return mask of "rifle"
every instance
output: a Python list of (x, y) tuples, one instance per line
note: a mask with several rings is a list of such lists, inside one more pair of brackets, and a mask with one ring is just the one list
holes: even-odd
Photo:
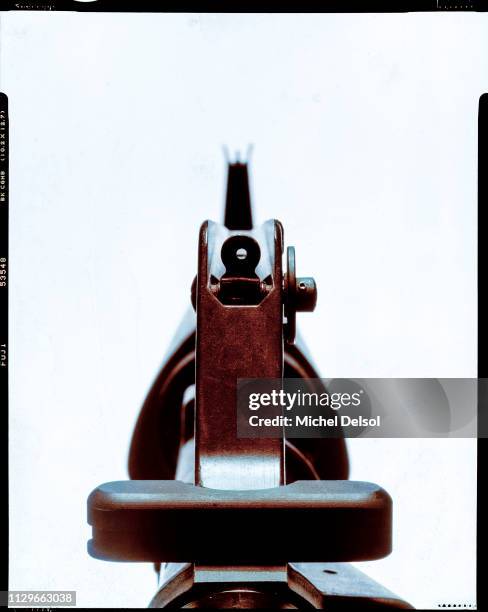
[(247, 163), (229, 163), (224, 225), (207, 220), (199, 230), (198, 269), (191, 291), (192, 310), (181, 325), (172, 348), (143, 405), (132, 438), (129, 456), (129, 480), (102, 484), (88, 497), (88, 521), (92, 526), (92, 538), (88, 544), (89, 555), (104, 560), (153, 562), (160, 577), (160, 587), (149, 607), (188, 608), (301, 608), (343, 610), (350, 607), (371, 610), (407, 608), (411, 606), (348, 563), (385, 557), (391, 550), (392, 498), (379, 485), (348, 480), (349, 466), (344, 438), (243, 438), (237, 437), (236, 380), (257, 378), (317, 380), (318, 375), (302, 342), (296, 338), (296, 312), (314, 311), (318, 291), (313, 278), (296, 276), (295, 248), (287, 247), (285, 271), (282, 267), (284, 235), (280, 222), (271, 219), (259, 227), (253, 226)]

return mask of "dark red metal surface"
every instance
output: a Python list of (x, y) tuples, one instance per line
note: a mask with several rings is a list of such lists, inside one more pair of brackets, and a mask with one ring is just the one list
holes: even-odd
[(317, 374), (300, 342), (295, 344), (295, 313), (314, 309), (317, 292), (313, 278), (296, 276), (294, 250), (289, 247), (287, 271), (282, 270), (283, 230), (276, 220), (253, 229), (246, 163), (229, 165), (225, 226), (206, 221), (200, 231), (198, 269), (191, 296), (197, 314), (190, 313), (175, 340), (173, 350), (156, 379), (141, 410), (132, 439), (129, 458), (130, 481), (107, 483), (94, 490), (88, 501), (88, 516), (94, 532), (88, 551), (98, 559), (119, 560), (169, 562), (151, 607), (224, 607), (327, 608), (339, 611), (350, 605), (372, 610), (403, 608), (409, 605), (343, 562), (381, 558), (391, 551), (391, 498), (375, 484), (348, 481), (348, 461), (344, 439), (241, 439), (237, 438), (236, 385), (238, 378), (317, 378)]

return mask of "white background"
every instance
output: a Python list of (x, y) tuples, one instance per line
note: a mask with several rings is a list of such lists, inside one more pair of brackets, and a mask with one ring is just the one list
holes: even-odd
[[(197, 228), (205, 218), (221, 219), (225, 173), (222, 145), (243, 151), (253, 142), (252, 183), (257, 221), (277, 216), (284, 224), (286, 243), (296, 245), (299, 273), (314, 275), (320, 291), (316, 313), (300, 316), (300, 328), (322, 375), (329, 377), (467, 377), (476, 375), (476, 174), (478, 97), (488, 89), (488, 16), (477, 14), (329, 15), (123, 15), (43, 13), (4, 13), (1, 18), (1, 89), (9, 95), (11, 124), (10, 324), (10, 589), (76, 589), (80, 606), (146, 606), (156, 588), (155, 574), (147, 564), (111, 564), (87, 556), (86, 496), (100, 482), (127, 478), (127, 448), (138, 411), (189, 300), (189, 288), (196, 269)], [(419, 607), (475, 603), (475, 440), (356, 440), (349, 443), (353, 478), (373, 480), (389, 490), (395, 503), (395, 550), (387, 559), (362, 565), (372, 577)]]

